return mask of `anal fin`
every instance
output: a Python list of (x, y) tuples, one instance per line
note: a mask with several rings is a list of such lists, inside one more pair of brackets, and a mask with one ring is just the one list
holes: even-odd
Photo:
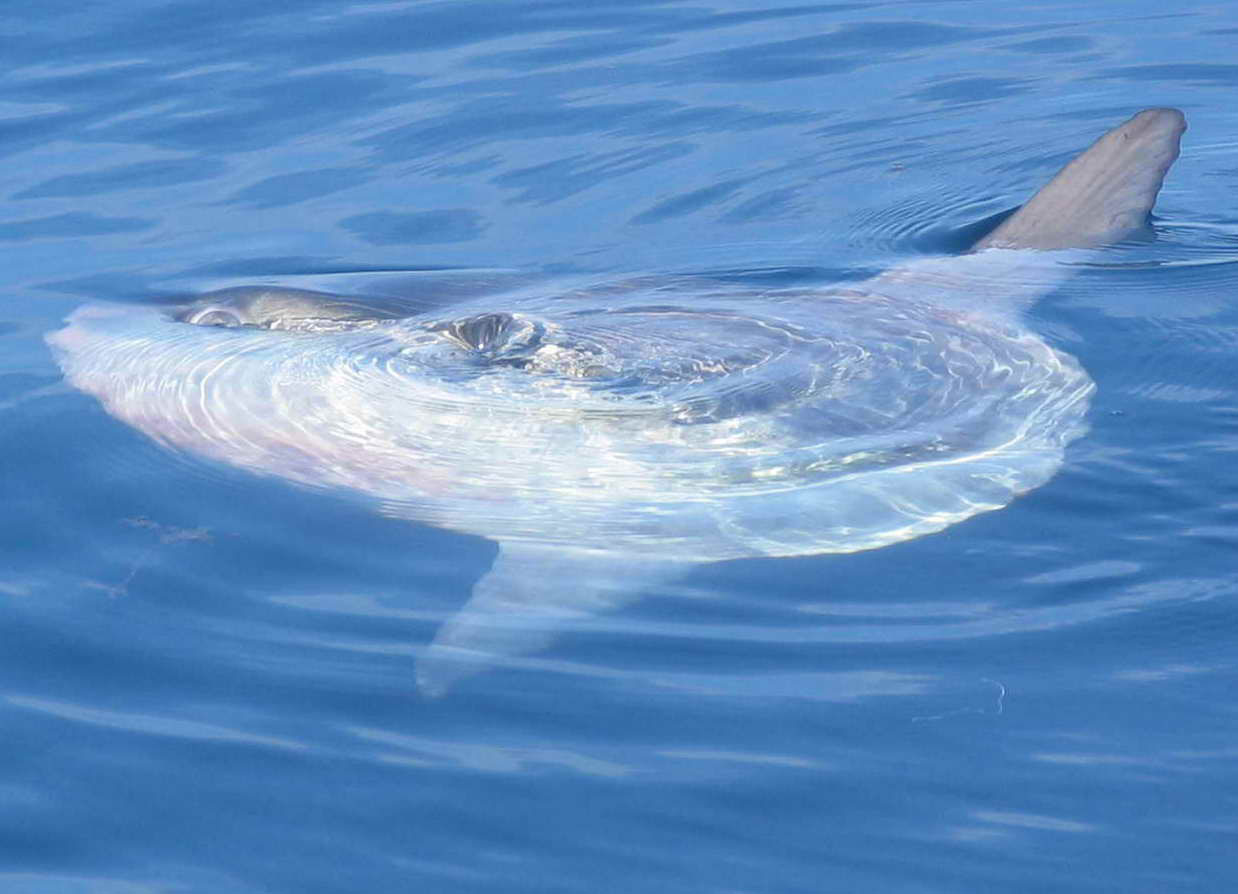
[(520, 543), (503, 543), (490, 570), (475, 584), (470, 601), (445, 623), (417, 663), (417, 687), (426, 695), (437, 696), (462, 679), (488, 669), (506, 659), (528, 654), (546, 647), (564, 625), (618, 608), (642, 597), (657, 584), (684, 575), (692, 563), (589, 550), (572, 550)]

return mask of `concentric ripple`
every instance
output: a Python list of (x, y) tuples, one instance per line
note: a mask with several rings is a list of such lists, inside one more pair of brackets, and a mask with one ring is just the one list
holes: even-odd
[(859, 291), (765, 290), (683, 281), (635, 280), (609, 287), (505, 296), (503, 308), (476, 301), (439, 316), (240, 327), (218, 308), (194, 326), (157, 309), (84, 306), (50, 340), (72, 385), (101, 399), (110, 413), (170, 447), (314, 487), (345, 488), (378, 500), (388, 513), (497, 539), (706, 561), (745, 556), (850, 552), (918, 536), (1005, 503), (1048, 479), (1060, 464), (1065, 444), (1081, 433), (1092, 384), (1076, 363), (1025, 330), (968, 313)]

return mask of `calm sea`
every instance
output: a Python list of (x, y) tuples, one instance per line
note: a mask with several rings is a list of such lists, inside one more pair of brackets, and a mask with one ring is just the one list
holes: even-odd
[[(0, 11), (5, 44), (0, 147), (0, 891), (24, 894), (623, 892), (650, 894), (1221, 892), (1238, 887), (1238, 14), (1225, 2), (913, 2), (782, 5), (745, 0), (442, 2), (43, 0)], [(1071, 445), (1059, 476), (1031, 495), (936, 535), (866, 553), (706, 564), (635, 603), (572, 625), (544, 651), (425, 699), (412, 682), (418, 655), (495, 557), (491, 541), (386, 517), (361, 501), (175, 457), (65, 385), (43, 337), (85, 301), (158, 302), (244, 282), (329, 285), (459, 268), (546, 274), (718, 273), (772, 283), (858, 277), (917, 256), (956, 249), (967, 227), (1018, 204), (1073, 154), (1140, 107), (1179, 106), (1191, 124), (1157, 209), (1156, 240), (1115, 253), (1036, 305), (1030, 326), (1083, 363), (1098, 384), (1087, 436)]]

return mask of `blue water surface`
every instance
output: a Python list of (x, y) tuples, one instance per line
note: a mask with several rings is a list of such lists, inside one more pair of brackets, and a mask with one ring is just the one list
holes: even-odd
[[(140, 0), (94, 4), (49, 0), (0, 11), (6, 37), (0, 117), (0, 631), (0, 890), (36, 894), (195, 892), (897, 892), (1220, 892), (1238, 885), (1238, 562), (1238, 103), (1238, 12), (1223, 2), (947, 2), (765, 4), (750, 0), (327, 2)], [(450, 298), (460, 268), (534, 275), (704, 273), (773, 284), (857, 278), (915, 257), (962, 248), (975, 224), (1015, 206), (1094, 138), (1142, 107), (1179, 106), (1191, 124), (1157, 209), (1154, 240), (1113, 251), (1035, 307), (1030, 326), (1081, 361), (1098, 384), (1087, 436), (1071, 445), (1060, 475), (1033, 494), (933, 536), (859, 554), (712, 563), (613, 613), (580, 620), (541, 653), (474, 677), (435, 700), (413, 686), (416, 657), (495, 557), (492, 542), (383, 515), (364, 502), (173, 456), (65, 385), (43, 338), (84, 301), (164, 302), (230, 285), (428, 282)]]

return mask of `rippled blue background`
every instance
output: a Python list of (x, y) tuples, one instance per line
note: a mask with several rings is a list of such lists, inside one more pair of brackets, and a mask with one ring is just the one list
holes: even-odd
[[(1238, 841), (1237, 606), (1238, 454), (1238, 14), (1227, 2), (925, 2), (788, 5), (690, 0), (599, 2), (42, 2), (0, 12), (5, 39), (0, 165), (0, 890), (19, 892), (906, 892), (1215, 892), (1233, 889)], [(84, 299), (153, 301), (250, 281), (330, 284), (335, 275), (455, 267), (632, 273), (735, 270), (762, 279), (862, 275), (918, 254), (958, 247), (958, 229), (1015, 205), (1100, 132), (1149, 104), (1183, 107), (1192, 126), (1158, 208), (1158, 242), (1118, 253), (1039, 305), (1032, 324), (1087, 365), (1099, 386), (1092, 426), (1054, 482), (1010, 507), (921, 540), (865, 554), (716, 564), (622, 612), (577, 626), (533, 662), (474, 678), (440, 701), (420, 699), (412, 685), (413, 659), (493, 557), (490, 543), (377, 516), (368, 507), (222, 468), (208, 475), (164, 453), (63, 384), (41, 338)]]

